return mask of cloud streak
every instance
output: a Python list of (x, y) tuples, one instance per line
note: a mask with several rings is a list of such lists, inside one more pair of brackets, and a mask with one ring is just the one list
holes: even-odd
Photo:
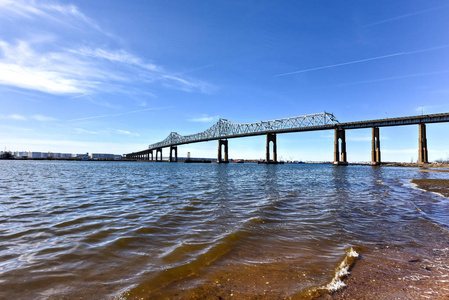
[(20, 120), (22, 121), (27, 119), (23, 116), (18, 114), (4, 115), (0, 114), (0, 119), (16, 120)]
[(364, 28), (370, 27), (374, 26), (391, 22), (414, 16), (426, 13), (433, 11), (438, 10), (442, 8), (448, 7), (448, 5), (444, 5), (442, 6), (434, 7), (432, 8), (419, 11), (411, 13), (398, 16), (392, 18), (386, 19), (369, 24), (364, 26)]
[(285, 73), (274, 75), (274, 77), (279, 77), (296, 74), (309, 72), (314, 71), (339, 67), (348, 65), (357, 64), (370, 61), (380, 60), (393, 57), (408, 55), (433, 51), (442, 49), (449, 48), (449, 45), (443, 45), (441, 46), (435, 47), (417, 50), (412, 51), (395, 53), (386, 55), (369, 58), (342, 63), (323, 66), (314, 68), (306, 69)]
[(98, 24), (84, 14), (74, 5), (61, 5), (53, 3), (45, 3), (41, 1), (13, 0), (0, 0), (0, 16), (11, 18), (41, 19), (66, 25), (72, 27), (78, 28), (83, 25), (86, 25), (104, 34), (110, 35), (103, 31)]
[(163, 108), (150, 108), (132, 111), (125, 112), (113, 114), (109, 114), (96, 116), (86, 117), (79, 118), (68, 120), (69, 122), (76, 121), (80, 121), (96, 119), (110, 117), (115, 117), (127, 115), (137, 113), (146, 111), (161, 110), (167, 109), (172, 107), (167, 107)]
[(203, 122), (205, 123), (214, 121), (219, 119), (219, 116), (213, 116), (203, 115), (202, 117), (194, 118), (189, 119), (189, 121), (194, 122)]

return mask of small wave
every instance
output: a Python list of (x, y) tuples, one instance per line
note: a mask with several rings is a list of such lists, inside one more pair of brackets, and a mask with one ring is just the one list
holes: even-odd
[(359, 254), (352, 247), (347, 250), (344, 258), (335, 270), (334, 276), (330, 282), (322, 286), (316, 287), (311, 288), (306, 291), (307, 296), (313, 298), (321, 296), (321, 295), (334, 292), (346, 286), (343, 279), (350, 274), (349, 270), (359, 256)]
[[(147, 297), (156, 294), (176, 281), (195, 276), (199, 276), (204, 270), (208, 266), (228, 253), (238, 242), (251, 235), (248, 231), (238, 230), (231, 233), (227, 233), (217, 240), (214, 245), (210, 246), (206, 244), (190, 245), (177, 246), (172, 249), (171, 254), (177, 256), (181, 253), (181, 257), (171, 257), (167, 265), (164, 266), (163, 271), (149, 278), (121, 295), (119, 299), (132, 298), (140, 298), (144, 295)], [(190, 252), (200, 252), (195, 256), (190, 257), (185, 260), (181, 260), (185, 251)]]
[(345, 257), (338, 267), (337, 268), (334, 277), (331, 281), (331, 282), (326, 285), (322, 288), (332, 292), (339, 290), (341, 288), (346, 286), (346, 285), (342, 280), (345, 276), (349, 275), (349, 268), (353, 265), (355, 261), (359, 256), (359, 254), (351, 247), (347, 252)]

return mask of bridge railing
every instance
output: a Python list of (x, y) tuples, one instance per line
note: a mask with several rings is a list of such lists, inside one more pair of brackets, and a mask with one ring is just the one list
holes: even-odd
[(299, 129), (313, 127), (340, 124), (333, 114), (323, 112), (325, 113), (320, 113), (300, 116), (281, 119), (251, 123), (234, 123), (225, 119), (220, 119), (212, 126), (208, 129), (202, 132), (190, 135), (183, 136), (175, 132), (171, 132), (167, 138), (160, 142), (149, 145), (149, 149), (153, 149), (202, 141), (213, 140), (224, 138), (248, 136), (267, 133)]

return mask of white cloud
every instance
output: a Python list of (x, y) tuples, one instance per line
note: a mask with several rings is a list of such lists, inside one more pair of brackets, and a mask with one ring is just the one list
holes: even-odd
[(141, 59), (133, 55), (122, 49), (114, 51), (110, 51), (103, 49), (92, 49), (85, 47), (80, 48), (82, 49), (76, 50), (69, 50), (70, 52), (85, 56), (100, 58), (115, 62), (132, 65), (146, 69), (152, 71), (162, 71), (162, 69), (156, 65), (147, 63), (143, 63)]
[(132, 111), (129, 111), (120, 113), (103, 115), (87, 117), (83, 117), (70, 120), (68, 121), (82, 121), (86, 120), (102, 118), (109, 117), (114, 117), (132, 114), (141, 112), (157, 110), (162, 110), (172, 108), (170, 107), (162, 107), (160, 108), (149, 108)]
[(15, 18), (13, 17), (31, 19), (38, 18), (73, 27), (79, 27), (83, 25), (86, 25), (99, 31), (105, 34), (108, 34), (102, 30), (98, 24), (84, 14), (74, 5), (63, 5), (52, 3), (45, 3), (44, 1), (22, 0), (2, 0), (0, 3), (0, 16), (2, 17)]
[(75, 131), (79, 134), (83, 134), (87, 133), (88, 134), (99, 134), (99, 132), (87, 130), (80, 128), (75, 128)]
[(18, 114), (12, 114), (10, 115), (0, 115), (0, 119), (4, 119), (17, 120), (25, 120), (27, 119), (23, 116)]
[(56, 118), (40, 115), (36, 115), (32, 116), (32, 118), (38, 121), (46, 122), (49, 121), (54, 121), (58, 120)]
[(210, 93), (216, 88), (212, 85), (207, 83), (200, 80), (191, 79), (185, 78), (181, 78), (181, 77), (168, 74), (161, 74), (161, 76), (157, 79), (161, 80), (162, 84), (166, 87), (180, 90), (184, 91), (189, 92), (199, 91), (206, 94)]
[(193, 118), (189, 119), (189, 121), (194, 122), (211, 122), (219, 119), (219, 116), (209, 116), (205, 114), (200, 117), (196, 118)]
[[(51, 53), (44, 55), (37, 54), (33, 51), (28, 43), (24, 41), (20, 41), (15, 45), (11, 45), (4, 41), (0, 41), (0, 49), (3, 53), (3, 57), (0, 61), (0, 84), (35, 90), (52, 94), (61, 94), (80, 93), (87, 92), (89, 86), (82, 82), (71, 69), (72, 65), (66, 61), (74, 61), (67, 57), (62, 57)], [(79, 65), (78, 67), (86, 68)]]
[[(146, 59), (137, 56), (124, 49), (99, 47), (93, 41), (89, 47), (83, 45), (86, 40), (96, 40), (103, 39), (110, 40), (111, 36), (103, 30), (97, 23), (82, 12), (75, 5), (62, 5), (50, 2), (26, 0), (18, 1), (0, 0), (0, 17), (10, 21), (17, 29), (14, 41), (0, 40), (0, 84), (52, 94), (65, 95), (94, 94), (100, 92), (148, 95), (148, 87), (144, 90), (130, 86), (136, 84), (151, 84), (189, 92), (211, 93), (213, 86), (202, 81), (184, 76), (178, 75)], [(65, 32), (65, 36), (58, 36), (57, 29), (50, 33), (40, 27), (43, 22), (62, 23), (70, 27)], [(33, 37), (33, 32), (21, 32), (19, 24), (25, 19), (29, 21), (37, 28)], [(74, 36), (79, 37), (79, 43), (75, 40), (70, 40), (71, 44), (76, 46), (67, 47), (66, 36), (70, 36), (72, 27), (78, 30)], [(98, 35), (93, 38), (92, 32), (89, 28), (95, 28)], [(58, 28), (58, 24), (52, 24), (54, 28)], [(50, 34), (51, 40), (47, 39)]]
[[(5, 41), (0, 41), (0, 51), (4, 54), (0, 61), (0, 84), (44, 92), (51, 94), (70, 94), (74, 95), (83, 94), (92, 94), (98, 92), (121, 92), (126, 93), (130, 90), (122, 85), (138, 82), (148, 82), (183, 91), (208, 93), (213, 90), (212, 86), (199, 80), (183, 78), (171, 75), (161, 67), (154, 64), (148, 63), (122, 49), (117, 50), (93, 49), (83, 48), (79, 50), (66, 49), (58, 52), (39, 52), (35, 50), (41, 46), (20, 39), (16, 44), (11, 44)], [(146, 90), (140, 93), (148, 93)]]
[(409, 154), (407, 155), (413, 154), (417, 154), (418, 152), (418, 150), (416, 149), (381, 149), (382, 154), (383, 153), (394, 154)]

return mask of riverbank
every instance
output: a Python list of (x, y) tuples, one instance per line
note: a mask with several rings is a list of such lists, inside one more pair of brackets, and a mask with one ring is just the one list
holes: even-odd
[(350, 270), (350, 274), (344, 281), (347, 286), (333, 293), (321, 296), (315, 299), (448, 299), (449, 295), (448, 275), (449, 271), (449, 252), (448, 233), (440, 231), (422, 238), (428, 239), (425, 247), (419, 242), (420, 246), (406, 247), (391, 247), (386, 244), (379, 244), (376, 249), (368, 250), (362, 250), (360, 257)]
[[(361, 256), (351, 268), (350, 273), (344, 280), (346, 287), (336, 292), (318, 297), (316, 299), (423, 299), (449, 299), (449, 232), (424, 220), (422, 226), (429, 228), (419, 231), (427, 233), (415, 236), (415, 243), (408, 247), (391, 247), (387, 244), (380, 244), (374, 249), (365, 249), (361, 251)], [(449, 197), (449, 179), (413, 179), (409, 181), (422, 190), (438, 194), (447, 198)], [(419, 171), (432, 172), (449, 172), (449, 170), (419, 169)], [(446, 168), (448, 164), (432, 164), (431, 168)], [(416, 163), (409, 166), (416, 167)]]
[(427, 164), (419, 163), (408, 163), (390, 162), (384, 162), (386, 163), (382, 163), (381, 166), (390, 167), (400, 167), (415, 168), (417, 167), (421, 169), (441, 168), (448, 168), (449, 170), (449, 164), (447, 163), (425, 163)]

